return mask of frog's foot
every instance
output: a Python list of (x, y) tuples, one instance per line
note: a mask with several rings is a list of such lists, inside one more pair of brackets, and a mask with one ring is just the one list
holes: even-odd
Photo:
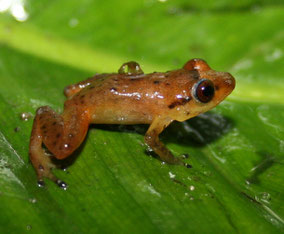
[(53, 156), (46, 155), (46, 154), (43, 149), (39, 149), (41, 150), (36, 154), (37, 156), (41, 155), (40, 159), (38, 156), (37, 158), (33, 157), (33, 152), (31, 155), (31, 160), (34, 167), (36, 171), (38, 182), (38, 186), (40, 187), (45, 187), (44, 178), (47, 178), (51, 180), (56, 183), (59, 187), (65, 190), (67, 189), (67, 184), (63, 181), (59, 179), (53, 174), (52, 170), (58, 167), (52, 162), (51, 157)]
[(187, 154), (184, 154), (180, 155), (176, 157), (175, 157), (172, 155), (171, 154), (170, 159), (169, 161), (169, 156), (166, 157), (168, 157), (166, 162), (170, 164), (185, 166), (187, 168), (192, 168), (192, 165), (191, 165), (183, 161), (187, 159), (188, 159), (189, 155)]
[(161, 155), (161, 154), (159, 155), (162, 161), (168, 164), (174, 165), (178, 165), (185, 166), (187, 168), (192, 168), (192, 165), (189, 164), (184, 162), (185, 159), (188, 159), (184, 156), (186, 155), (181, 155), (177, 157), (173, 156), (170, 152), (169, 150), (169, 154), (168, 152), (166, 156), (165, 154)]
[(119, 74), (136, 75), (144, 74), (144, 73), (141, 68), (139, 64), (136, 62), (132, 61), (130, 62), (124, 63), (120, 68), (118, 71)]
[(178, 157), (183, 163), (183, 167), (184, 166), (188, 168), (192, 168), (192, 165), (189, 164), (182, 161), (188, 159), (189, 158), (189, 154), (185, 153), (186, 154), (179, 155)]

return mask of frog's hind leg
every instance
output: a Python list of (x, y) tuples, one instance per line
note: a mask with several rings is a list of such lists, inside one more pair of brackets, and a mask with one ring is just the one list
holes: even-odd
[(54, 175), (51, 171), (55, 166), (53, 162), (51, 161), (51, 157), (48, 155), (46, 153), (42, 146), (44, 135), (43, 136), (43, 131), (48, 131), (44, 129), (47, 128), (42, 126), (41, 121), (43, 117), (38, 114), (42, 111), (43, 113), (49, 107), (42, 107), (38, 109), (37, 114), (34, 120), (31, 136), (30, 140), (29, 151), (29, 156), (37, 175), (39, 187), (44, 185), (43, 179), (44, 177), (48, 178), (53, 181), (59, 185), (60, 185), (61, 182), (63, 187), (66, 183), (62, 182), (57, 178)]
[(43, 184), (43, 178), (45, 177), (52, 180), (62, 187), (66, 187), (64, 182), (61, 181), (56, 178), (51, 171), (55, 166), (52, 162), (51, 157), (47, 155), (41, 144), (44, 144), (49, 151), (58, 159), (63, 159), (70, 155), (82, 142), (87, 132), (89, 123), (89, 118), (85, 112), (77, 111), (64, 111), (64, 115), (59, 115), (48, 106), (45, 106), (38, 109), (35, 117), (31, 136), (29, 149), (30, 159), (36, 171), (39, 183), (39, 184)]

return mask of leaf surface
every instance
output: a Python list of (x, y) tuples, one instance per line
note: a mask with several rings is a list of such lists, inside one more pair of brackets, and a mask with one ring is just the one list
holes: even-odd
[[(25, 22), (17, 22), (7, 11), (0, 15), (0, 216), (0, 233), (21, 233), (26, 230), (38, 233), (88, 233), (92, 232), (105, 233), (228, 233), (278, 233), (284, 231), (284, 172), (283, 168), (284, 158), (284, 89), (283, 52), (284, 48), (283, 5), (281, 1), (242, 1), (236, 2), (209, 1), (205, 4), (191, 1), (66, 1), (26, 1), (25, 9), (29, 16)], [(61, 113), (64, 101), (63, 90), (65, 86), (80, 81), (98, 72), (115, 72), (125, 61), (136, 60), (145, 72), (164, 71), (181, 67), (185, 62), (194, 57), (204, 58), (213, 69), (231, 72), (237, 80), (235, 92), (214, 110), (182, 123), (175, 122), (163, 132), (161, 139), (176, 156), (187, 152), (190, 156), (186, 161), (192, 165), (192, 169), (167, 165), (148, 155), (142, 138), (148, 126), (92, 126), (83, 145), (72, 158), (72, 162), (66, 171), (55, 171), (56, 175), (68, 183), (69, 189), (65, 192), (49, 181), (45, 189), (36, 187), (36, 177), (28, 158), (28, 147), (33, 118), (24, 121), (20, 118), (22, 113), (34, 113), (39, 106), (48, 105)]]

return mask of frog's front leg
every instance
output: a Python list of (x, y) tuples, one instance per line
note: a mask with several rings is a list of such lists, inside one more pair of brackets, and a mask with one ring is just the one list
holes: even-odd
[(48, 106), (43, 106), (38, 109), (34, 120), (30, 143), (29, 150), (30, 159), (36, 171), (38, 179), (39, 185), (44, 184), (43, 179), (45, 177), (50, 179), (55, 182), (61, 187), (65, 188), (66, 184), (55, 177), (51, 170), (56, 167), (52, 162), (51, 157), (46, 154), (42, 147), (43, 143), (49, 151), (58, 159), (63, 159), (67, 157), (79, 147), (86, 135), (88, 129), (89, 121), (88, 112), (74, 108), (65, 110), (63, 114), (59, 115)]
[(176, 164), (181, 165), (188, 166), (188, 164), (184, 163), (180, 158), (174, 157), (170, 150), (159, 140), (159, 135), (173, 120), (169, 118), (166, 118), (156, 117), (152, 123), (151, 124), (145, 135), (145, 141), (148, 146), (150, 146), (153, 151), (159, 156), (162, 161), (167, 163), (170, 164)]

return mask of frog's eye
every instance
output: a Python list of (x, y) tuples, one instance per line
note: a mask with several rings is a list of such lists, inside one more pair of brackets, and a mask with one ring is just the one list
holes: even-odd
[(193, 88), (193, 95), (197, 101), (204, 103), (209, 103), (207, 102), (211, 101), (214, 96), (214, 93), (215, 91), (213, 82), (207, 79), (202, 79), (196, 83)]

